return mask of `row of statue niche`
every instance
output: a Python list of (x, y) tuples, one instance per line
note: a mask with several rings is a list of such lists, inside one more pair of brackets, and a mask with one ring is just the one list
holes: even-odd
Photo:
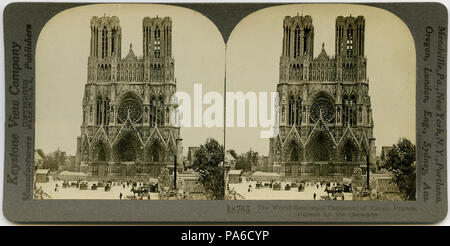
[[(138, 68), (118, 68), (118, 74), (117, 81), (126, 81), (130, 82), (135, 81), (144, 81), (142, 80), (151, 81), (158, 81), (163, 80), (164, 76), (164, 70), (159, 66), (154, 65), (156, 66), (151, 68), (145, 73), (144, 72), (145, 70)], [(97, 80), (112, 80), (111, 73), (111, 66), (105, 67), (99, 67), (97, 70)], [(174, 74), (169, 70), (170, 75)]]

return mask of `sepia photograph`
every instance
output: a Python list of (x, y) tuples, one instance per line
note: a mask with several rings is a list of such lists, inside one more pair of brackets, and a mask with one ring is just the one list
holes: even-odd
[(227, 121), (226, 147), (227, 151), (225, 158), (228, 164), (227, 185), (227, 194), (234, 199), (263, 200), (415, 200), (416, 190), (415, 104), (416, 58), (414, 42), (408, 27), (395, 15), (385, 10), (374, 7), (344, 4), (295, 4), (265, 8), (246, 16), (234, 29), (227, 43), (227, 94), (239, 92), (244, 97), (237, 108), (227, 101), (227, 115), (239, 117), (242, 107), (246, 117), (242, 124)]
[[(224, 192), (223, 141), (223, 124), (216, 124), (206, 127), (202, 125), (182, 127), (180, 117), (184, 117), (184, 122), (191, 122), (188, 113), (196, 102), (185, 96), (193, 94), (195, 90), (223, 92), (224, 43), (221, 34), (212, 22), (197, 12), (185, 8), (153, 4), (146, 5), (126, 4), (103, 4), (78, 7), (60, 12), (45, 25), (39, 36), (36, 53), (36, 115), (35, 184), (34, 199), (110, 199), (133, 200), (196, 200), (223, 199)], [(179, 105), (185, 107), (184, 113), (178, 110)]]

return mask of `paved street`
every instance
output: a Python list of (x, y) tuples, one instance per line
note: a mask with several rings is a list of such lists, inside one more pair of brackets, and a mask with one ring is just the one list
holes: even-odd
[[(234, 184), (229, 184), (230, 189), (233, 189), (248, 200), (314, 200), (313, 196), (316, 192), (316, 200), (320, 200), (320, 196), (327, 196), (327, 192), (324, 192), (325, 186), (317, 188), (316, 186), (311, 186), (305, 187), (304, 192), (298, 192), (298, 188), (292, 188), (288, 191), (284, 190), (286, 182), (281, 182), (282, 186), (282, 190), (274, 190), (271, 188), (267, 188), (255, 189), (256, 185), (256, 181), (248, 182), (244, 177), (242, 183)], [(345, 200), (352, 200), (352, 193), (344, 193)], [(251, 192), (247, 192), (250, 184), (252, 187)], [(337, 199), (341, 200), (340, 198)]]

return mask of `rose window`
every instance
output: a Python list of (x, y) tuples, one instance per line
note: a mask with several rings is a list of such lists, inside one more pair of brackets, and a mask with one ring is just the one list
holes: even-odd
[(141, 119), (142, 113), (142, 108), (139, 102), (133, 99), (125, 99), (120, 105), (118, 111), (118, 115), (119, 119), (123, 122), (125, 122), (129, 115), (131, 122), (135, 123)]
[(326, 123), (330, 122), (334, 117), (334, 108), (332, 104), (327, 99), (321, 98), (322, 99), (318, 99), (312, 104), (310, 112), (311, 116), (311, 119), (316, 122), (319, 120), (321, 114), (323, 119)]

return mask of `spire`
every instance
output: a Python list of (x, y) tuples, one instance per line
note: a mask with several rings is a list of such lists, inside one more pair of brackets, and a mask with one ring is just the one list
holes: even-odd
[(125, 59), (128, 60), (132, 59), (136, 59), (137, 58), (132, 49), (132, 43), (130, 43), (130, 48), (128, 53)]
[(318, 57), (318, 59), (327, 59), (329, 58), (325, 50), (324, 45), (325, 47), (324, 41), (322, 44), (322, 48), (320, 53)]

